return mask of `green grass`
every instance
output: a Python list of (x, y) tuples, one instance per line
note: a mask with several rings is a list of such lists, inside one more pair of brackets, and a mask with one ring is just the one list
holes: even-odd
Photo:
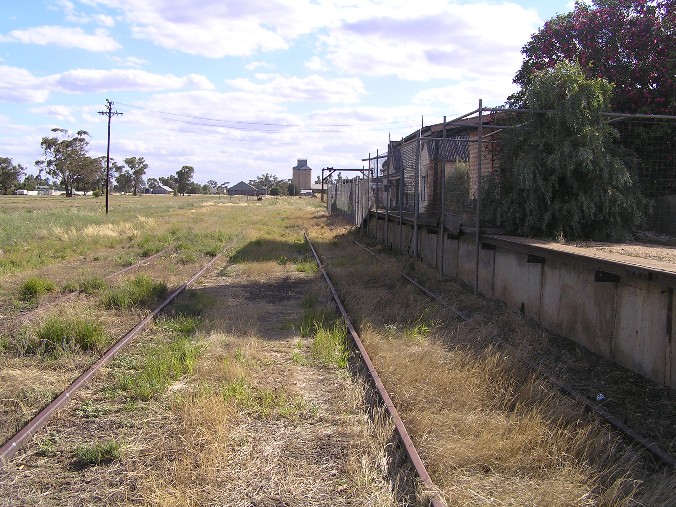
[(119, 376), (117, 384), (119, 389), (127, 393), (130, 398), (142, 401), (148, 401), (166, 390), (171, 383), (186, 375), (191, 374), (201, 349), (199, 345), (186, 336), (181, 336), (172, 342), (160, 345), (148, 351), (144, 356), (144, 360), (136, 365), (136, 369)]
[(347, 367), (349, 355), (346, 338), (347, 333), (347, 329), (345, 325), (342, 321), (337, 320), (331, 325), (326, 326), (319, 324), (315, 325), (314, 335), (310, 350), (312, 357), (320, 364), (327, 367), (334, 367), (343, 368)]
[(314, 274), (318, 272), (318, 267), (315, 261), (311, 259), (302, 259), (295, 262), (296, 271), (305, 273)]
[(56, 289), (56, 285), (50, 280), (44, 278), (32, 277), (22, 283), (19, 289), (18, 297), (20, 301), (28, 303), (36, 303), (40, 297), (47, 293), (54, 291)]
[(23, 334), (22, 353), (55, 356), (78, 351), (100, 351), (108, 338), (101, 324), (87, 319), (76, 317), (66, 317), (54, 315), (48, 318), (32, 332), (29, 331)]
[(280, 417), (290, 419), (295, 419), (317, 415), (317, 408), (306, 402), (302, 398), (290, 396), (281, 388), (272, 388), (255, 386), (248, 383), (244, 377), (240, 377), (222, 387), (222, 395), (225, 400), (233, 400), (243, 410), (257, 417), (265, 418)]
[(317, 327), (317, 326), (324, 327), (331, 321), (335, 319), (335, 311), (319, 305), (319, 300), (314, 294), (309, 294), (304, 297), (303, 304), (303, 312), (300, 323), (299, 329), (302, 337), (312, 337)]
[(78, 446), (75, 451), (76, 464), (80, 467), (98, 466), (104, 464), (112, 463), (121, 459), (121, 444), (112, 439), (103, 442), (99, 442), (89, 445)]
[(103, 295), (102, 299), (104, 306), (109, 308), (128, 309), (149, 304), (161, 298), (166, 295), (168, 289), (165, 283), (161, 282), (154, 282), (148, 275), (139, 275), (120, 286), (110, 288)]
[(80, 292), (87, 294), (95, 294), (100, 292), (108, 287), (108, 283), (100, 276), (93, 276), (82, 279), (78, 285)]

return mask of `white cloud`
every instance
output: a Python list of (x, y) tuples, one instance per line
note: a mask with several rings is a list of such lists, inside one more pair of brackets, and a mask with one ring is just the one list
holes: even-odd
[(246, 92), (256, 94), (267, 94), (276, 97), (281, 100), (298, 101), (307, 101), (337, 103), (353, 103), (358, 101), (366, 92), (360, 78), (345, 78), (327, 79), (318, 75), (312, 75), (304, 77), (292, 76), (291, 77), (272, 74), (257, 74), (256, 77), (262, 82), (256, 83), (244, 78), (229, 80), (225, 81), (233, 87)]
[(425, 4), (425, 10), (410, 2), (403, 3), (397, 8), (389, 9), (379, 17), (367, 15), (332, 28), (322, 39), (328, 58), (335, 68), (346, 73), (381, 76), (394, 75), (403, 80), (457, 79), (515, 72), (521, 62), (520, 49), (537, 27), (539, 20), (536, 13), (512, 3), (492, 4), (485, 3), (459, 4), (434, 1)]
[(87, 34), (80, 28), (75, 27), (53, 26), (39, 26), (31, 28), (19, 30), (14, 30), (5, 35), (0, 35), (0, 42), (17, 42), (26, 44), (47, 45), (82, 49), (95, 52), (105, 52), (114, 51), (122, 47), (102, 29), (96, 30), (94, 34)]
[(254, 61), (252, 62), (251, 62), (245, 66), (246, 69), (252, 71), (259, 69), (270, 69), (274, 67), (275, 66), (267, 62), (259, 61)]
[(74, 69), (61, 74), (54, 75), (49, 77), (49, 82), (63, 91), (73, 93), (110, 91), (119, 90), (150, 91), (185, 88), (212, 89), (213, 86), (206, 77), (195, 74), (179, 77), (169, 74), (160, 75), (134, 69), (118, 69), (106, 70), (84, 69)]
[(52, 105), (48, 106), (31, 108), (30, 110), (32, 113), (45, 115), (46, 116), (50, 116), (62, 121), (75, 122), (75, 117), (73, 108), (67, 106)]
[(443, 87), (432, 88), (418, 92), (413, 98), (413, 102), (419, 109), (428, 110), (443, 111), (450, 116), (458, 116), (478, 108), (478, 100), (482, 99), (484, 107), (497, 107), (503, 104), (509, 95), (517, 90), (517, 86), (500, 77), (482, 77), (474, 79), (468, 79)]
[(300, 35), (311, 31), (315, 26), (313, 19), (321, 19), (321, 7), (310, 0), (291, 2), (283, 0), (238, 0), (234, 1), (202, 0), (197, 6), (194, 1), (180, 0), (169, 2), (161, 0), (91, 0), (92, 4), (120, 9), (136, 37), (149, 40), (162, 47), (212, 58), (221, 58), (225, 56), (246, 56), (262, 51), (287, 50), (291, 40)]
[(45, 86), (44, 81), (25, 69), (7, 66), (0, 66), (0, 74), (3, 78), (0, 82), (0, 102), (31, 102), (36, 103), (43, 102), (48, 98), (50, 90)]
[(109, 58), (119, 66), (134, 68), (138, 68), (143, 66), (149, 62), (144, 59), (131, 56), (125, 57), (121, 57), (113, 56)]
[(107, 70), (85, 69), (76, 69), (63, 73), (40, 77), (35, 76), (28, 70), (16, 67), (0, 66), (0, 75), (4, 76), (0, 83), (0, 102), (25, 102), (40, 103), (46, 101), (52, 92), (81, 93), (125, 90), (144, 91), (155, 91), (188, 88), (200, 90), (209, 90), (214, 88), (212, 83), (204, 76), (196, 74), (191, 74), (181, 77), (168, 74), (161, 75), (133, 69), (117, 69)]

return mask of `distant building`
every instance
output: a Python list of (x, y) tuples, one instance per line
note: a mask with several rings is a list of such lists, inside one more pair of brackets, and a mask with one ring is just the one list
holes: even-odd
[(227, 193), (231, 196), (236, 195), (257, 196), (258, 192), (256, 188), (249, 184), (244, 182), (245, 181), (241, 181), (233, 186), (227, 189)]
[(155, 194), (172, 194), (175, 192), (172, 188), (165, 185), (158, 185), (153, 189), (152, 193)]
[(303, 190), (311, 190), (312, 186), (312, 169), (307, 164), (307, 159), (297, 159), (297, 165), (292, 170), (292, 182), (297, 191), (299, 192)]

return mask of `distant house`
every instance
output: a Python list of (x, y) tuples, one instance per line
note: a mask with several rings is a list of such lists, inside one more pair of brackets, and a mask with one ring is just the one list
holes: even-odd
[(172, 188), (165, 185), (158, 185), (153, 189), (152, 193), (155, 194), (172, 194), (175, 192)]
[(233, 186), (227, 189), (227, 193), (231, 196), (235, 195), (258, 196), (258, 190), (251, 185), (242, 181), (241, 181)]
[(46, 185), (38, 185), (36, 188), (38, 195), (53, 195), (55, 190), (51, 187)]
[(22, 189), (19, 189), (15, 190), (15, 195), (29, 195), (28, 190)]

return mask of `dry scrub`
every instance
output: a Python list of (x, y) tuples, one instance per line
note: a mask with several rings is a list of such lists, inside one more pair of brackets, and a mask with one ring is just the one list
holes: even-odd
[[(524, 356), (531, 361), (545, 350), (543, 332), (505, 309), (469, 295), (457, 283), (443, 283), (446, 297), (465, 311), (480, 314), (466, 323), (429, 300), (399, 277), (399, 271), (412, 268), (410, 261), (399, 258), (373, 258), (346, 238), (338, 244), (334, 240), (319, 247), (329, 269), (379, 371), (405, 421), (436, 485), (440, 488), (450, 505), (614, 505), (671, 505), (676, 494), (676, 477), (670, 469), (655, 468), (651, 457), (626, 443), (620, 436), (584, 410), (581, 405), (560, 394), (523, 363)], [(416, 264), (416, 275), (430, 281), (435, 274)], [(437, 281), (437, 292), (443, 285)]]

